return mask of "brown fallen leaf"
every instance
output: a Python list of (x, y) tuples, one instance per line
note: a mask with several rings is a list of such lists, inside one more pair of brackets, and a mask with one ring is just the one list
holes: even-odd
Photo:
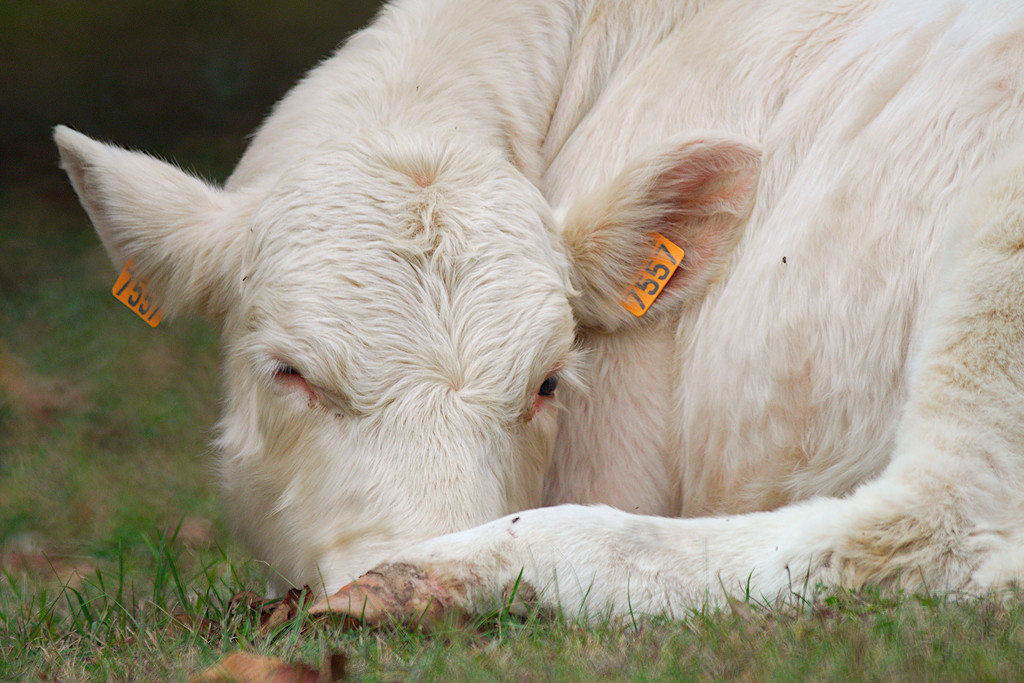
[(191, 616), (183, 612), (176, 612), (172, 614), (170, 623), (163, 631), (166, 636), (176, 637), (190, 633), (194, 633), (206, 641), (211, 641), (219, 637), (221, 632), (220, 624), (212, 620), (202, 617)]
[(749, 603), (732, 596), (727, 595), (726, 599), (732, 614), (748, 625), (760, 628), (767, 626), (766, 619), (763, 614), (754, 611)]
[(371, 626), (398, 623), (421, 630), (429, 630), (442, 623), (465, 623), (467, 615), (453, 603), (452, 588), (412, 565), (397, 563), (379, 566), (310, 607), (307, 613), (312, 617), (341, 617), (346, 626)]
[(95, 565), (85, 559), (66, 557), (60, 555), (43, 552), (5, 552), (0, 554), (0, 568), (13, 572), (23, 572), (39, 578), (48, 578), (55, 579), (62, 585), (72, 589), (77, 589), (81, 587), (86, 576), (92, 574), (96, 569)]
[(297, 616), (300, 605), (309, 605), (312, 601), (313, 593), (307, 585), (302, 588), (292, 588), (279, 600), (267, 600), (251, 591), (240, 592), (229, 600), (229, 610), (236, 612), (252, 611), (258, 613), (260, 626), (259, 630), (262, 635), (267, 635)]
[(84, 391), (74, 386), (68, 380), (46, 378), (32, 372), (21, 358), (13, 353), (0, 341), (0, 395), (6, 394), (10, 401), (26, 412), (27, 416), (37, 422), (47, 422), (55, 415), (85, 405), (86, 395)]
[(261, 609), (264, 602), (266, 602), (265, 598), (252, 591), (245, 591), (236, 594), (229, 599), (228, 606), (229, 611), (253, 610), (257, 610)]
[(213, 524), (211, 520), (197, 516), (189, 516), (181, 520), (179, 524), (169, 526), (164, 530), (168, 537), (173, 536), (175, 543), (191, 548), (208, 548), (213, 546), (215, 542)]
[(192, 679), (192, 683), (325, 683), (340, 680), (345, 676), (346, 657), (340, 653), (330, 656), (320, 671), (303, 664), (289, 664), (280, 659), (239, 652), (228, 655)]
[(342, 653), (333, 653), (327, 659), (325, 663), (324, 668), (329, 677), (330, 682), (339, 681), (346, 677), (347, 669), (347, 656)]

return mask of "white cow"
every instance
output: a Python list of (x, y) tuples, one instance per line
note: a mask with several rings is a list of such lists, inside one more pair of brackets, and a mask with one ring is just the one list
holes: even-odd
[[(212, 188), (160, 162), (57, 129), (63, 163), (116, 265), (132, 257), (172, 313), (197, 310), (224, 326), (227, 398), (219, 442), (226, 505), (242, 535), (286, 580), (334, 591), (379, 562), (390, 561), (340, 590), (322, 607), (373, 616), (449, 608), (479, 609), (517, 581), (544, 603), (595, 613), (665, 612), (744, 589), (769, 598), (803, 585), (887, 585), (973, 592), (1005, 585), (1024, 574), (1024, 11), (1017, 0), (401, 0), (306, 78), (277, 106), (224, 188)], [(632, 283), (664, 275), (652, 258), (655, 231), (684, 248), (682, 264), (646, 313), (637, 317), (622, 307)], [(417, 544), (513, 512), (500, 520)]]

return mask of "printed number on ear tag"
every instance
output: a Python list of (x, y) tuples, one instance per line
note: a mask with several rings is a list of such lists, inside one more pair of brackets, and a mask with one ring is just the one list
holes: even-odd
[(115, 297), (135, 312), (152, 327), (156, 328), (162, 317), (161, 309), (151, 301), (146, 291), (147, 281), (139, 277), (132, 267), (132, 261), (128, 260), (112, 288), (112, 292)]
[(684, 256), (684, 250), (660, 234), (653, 232), (654, 246), (646, 266), (638, 272), (634, 282), (629, 288), (621, 302), (622, 306), (639, 318), (647, 312), (681, 262)]

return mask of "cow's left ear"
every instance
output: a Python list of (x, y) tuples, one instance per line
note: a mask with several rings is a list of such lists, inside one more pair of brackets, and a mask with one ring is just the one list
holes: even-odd
[[(661, 318), (680, 307), (683, 301), (702, 295), (708, 284), (720, 273), (753, 203), (760, 170), (761, 149), (747, 137), (714, 131), (691, 133), (671, 141), (660, 151), (643, 158), (626, 169), (608, 186), (578, 201), (564, 213), (563, 236), (573, 263), (573, 281), (581, 295), (572, 302), (580, 325), (611, 331), (625, 324), (640, 324)], [(652, 304), (643, 292), (653, 290), (664, 270), (655, 264), (674, 261), (666, 248), (660, 249), (654, 234), (659, 234), (682, 249), (685, 255)], [(649, 305), (640, 317), (634, 313), (645, 309), (640, 300)]]
[(136, 274), (148, 282), (148, 291), (167, 317), (182, 313), (195, 313), (220, 322), (237, 293), (248, 222), (254, 203), (252, 199), (214, 187), (158, 159), (90, 139), (61, 125), (53, 131), (63, 166), (117, 270), (131, 260)]

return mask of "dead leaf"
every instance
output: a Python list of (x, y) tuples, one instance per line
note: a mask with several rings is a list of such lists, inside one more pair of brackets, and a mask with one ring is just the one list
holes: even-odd
[(185, 517), (178, 525), (168, 526), (165, 531), (168, 537), (173, 537), (175, 543), (193, 548), (206, 548), (211, 547), (215, 544), (213, 523), (208, 519), (197, 516)]
[(347, 662), (347, 656), (342, 653), (333, 653), (327, 659), (325, 666), (326, 672), (329, 676), (328, 681), (341, 681), (346, 676)]
[(310, 607), (307, 613), (312, 617), (341, 617), (345, 626), (372, 626), (400, 623), (418, 630), (428, 631), (441, 623), (464, 624), (468, 618), (466, 613), (453, 604), (453, 587), (437, 580), (431, 575), (412, 565), (397, 563), (381, 566), (368, 572)]
[(261, 609), (265, 599), (261, 596), (252, 591), (245, 591), (236, 594), (229, 599), (228, 606), (229, 611), (239, 611), (243, 609), (248, 609), (257, 610)]
[(10, 352), (4, 344), (0, 343), (0, 394), (6, 394), (11, 401), (19, 406), (32, 419), (37, 422), (47, 422), (56, 414), (66, 412), (85, 403), (85, 393), (67, 381), (41, 377), (27, 368), (27, 364), (20, 358)]
[(308, 586), (300, 588), (291, 588), (276, 606), (264, 606), (261, 612), (261, 625), (260, 630), (262, 634), (267, 635), (283, 624), (297, 616), (300, 604), (310, 604), (314, 595)]
[(270, 633), (278, 627), (284, 624), (294, 617), (295, 613), (291, 606), (282, 601), (261, 619), (260, 632), (263, 636)]
[(746, 624), (759, 627), (765, 625), (765, 620), (764, 616), (759, 614), (754, 611), (748, 602), (740, 600), (735, 597), (727, 595), (726, 598), (731, 611), (734, 615)]
[(147, 384), (158, 388), (167, 386), (180, 377), (181, 360), (176, 350), (168, 343), (155, 338), (139, 356), (139, 367), (145, 374)]
[(320, 671), (302, 664), (289, 664), (279, 659), (240, 652), (236, 652), (226, 656), (219, 662), (208, 668), (192, 679), (193, 683), (324, 683), (340, 680), (345, 674), (345, 655), (338, 653), (329, 657)]
[(96, 571), (95, 565), (86, 559), (66, 557), (61, 555), (42, 552), (6, 552), (0, 554), (0, 567), (10, 572), (22, 572), (40, 578), (50, 578), (55, 579), (62, 585), (76, 590), (82, 586), (85, 577)]
[(267, 600), (251, 591), (246, 591), (235, 595), (229, 601), (229, 610), (238, 613), (245, 611), (258, 613), (259, 619), (259, 632), (263, 635), (268, 635), (298, 615), (300, 605), (308, 605), (312, 603), (313, 593), (307, 585), (302, 588), (292, 588), (279, 600)]
[(211, 641), (220, 635), (220, 624), (208, 618), (192, 616), (182, 612), (177, 612), (172, 615), (172, 620), (163, 632), (168, 636), (180, 636), (189, 633), (195, 633), (206, 641)]

